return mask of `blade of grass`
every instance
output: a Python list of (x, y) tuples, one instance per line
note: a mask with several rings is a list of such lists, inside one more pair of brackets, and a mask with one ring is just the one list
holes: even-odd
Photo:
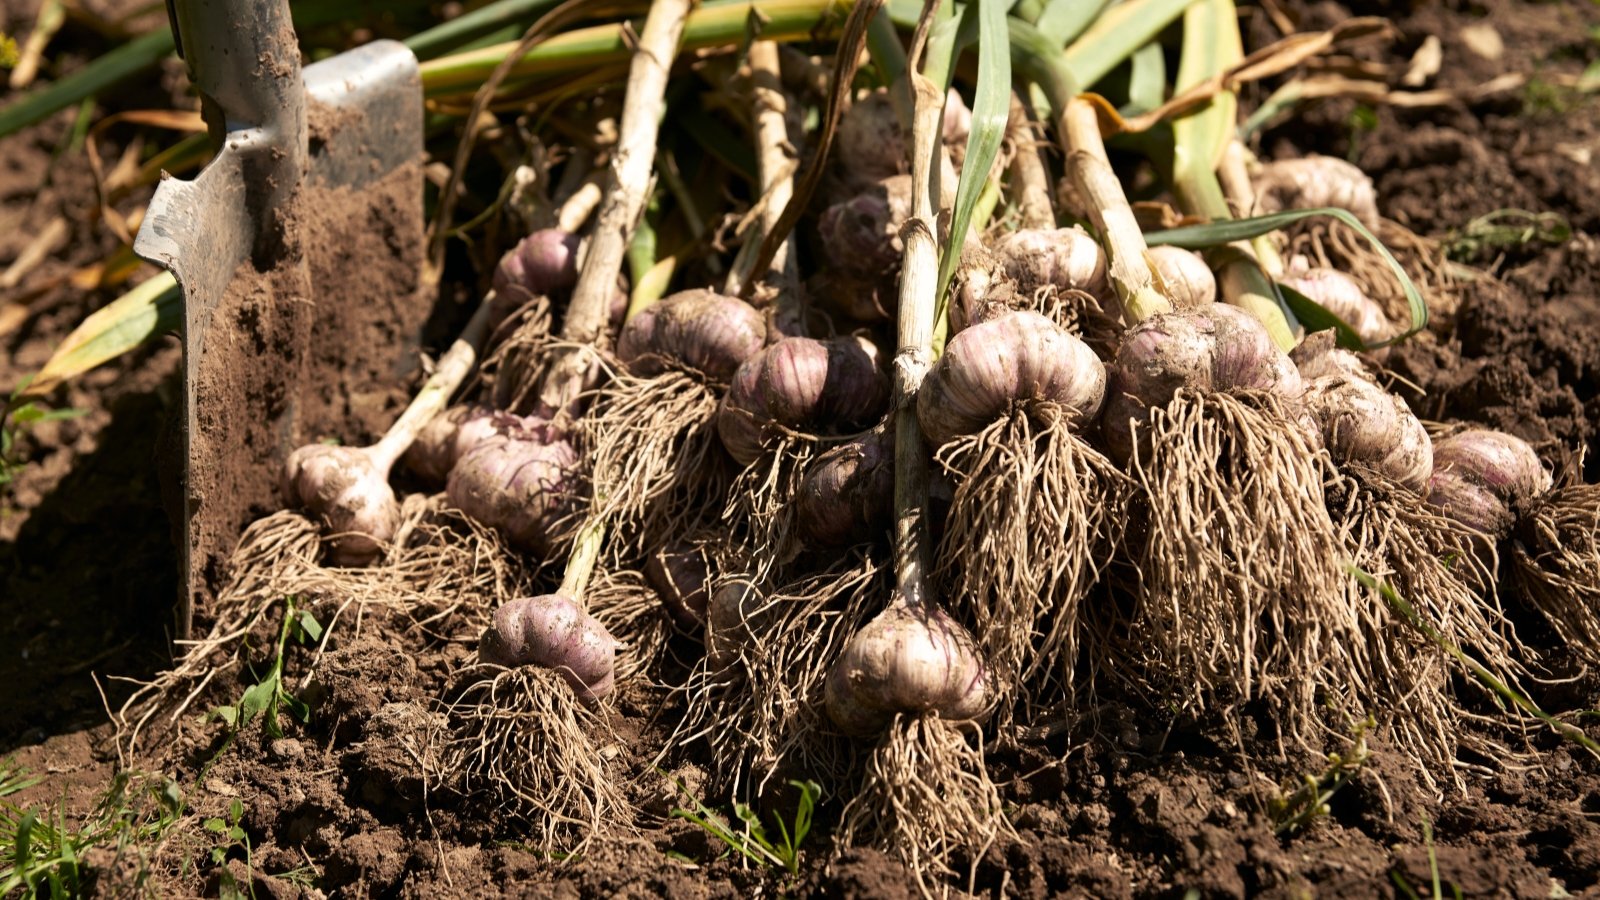
[(175, 280), (170, 273), (162, 272), (137, 286), (107, 306), (93, 313), (68, 335), (39, 373), (18, 396), (41, 397), (61, 383), (166, 333), (179, 329), (182, 321), (181, 296)]
[(1133, 54), (1137, 49), (1153, 40), (1188, 8), (1195, 0), (1131, 0), (1112, 7), (1097, 18), (1065, 51), (1062, 61), (1082, 86), (1091, 86)]
[(1109, 4), (1110, 0), (1049, 0), (1048, 5), (1033, 23), (1040, 34), (1060, 47), (1064, 47), (1089, 27)]
[(407, 38), (403, 42), (422, 60), (431, 59), (507, 27), (523, 25), (557, 5), (562, 0), (498, 0)]
[(1544, 711), (1529, 699), (1503, 682), (1485, 667), (1470, 657), (1457, 645), (1420, 617), (1411, 604), (1386, 582), (1380, 582), (1377, 578), (1358, 566), (1347, 565), (1347, 571), (1365, 588), (1376, 591), (1397, 613), (1460, 663), (1477, 679), (1505, 700), (1544, 722), (1559, 734), (1583, 747), (1600, 759), (1600, 745), (1574, 726), (1560, 721)]
[(1004, 137), (1010, 104), (1011, 72), (1005, 0), (976, 0), (979, 25), (979, 63), (972, 110), (972, 123), (954, 204), (948, 242), (944, 248), (939, 270), (937, 316), (942, 316), (949, 285), (957, 266), (974, 211)]
[(1366, 349), (1377, 349), (1405, 340), (1425, 328), (1428, 321), (1427, 306), (1415, 284), (1385, 245), (1350, 212), (1333, 206), (1286, 211), (1242, 219), (1225, 220), (1146, 233), (1145, 238), (1149, 244), (1166, 244), (1195, 250), (1216, 247), (1261, 236), (1307, 218), (1322, 216), (1330, 217), (1350, 227), (1367, 240), (1394, 274), (1406, 297), (1411, 317), (1410, 327), (1405, 331), (1386, 340), (1366, 345)]
[(1136, 51), (1130, 59), (1130, 74), (1128, 86), (1128, 109), (1142, 111), (1155, 108), (1162, 102), (1167, 80), (1164, 50), (1159, 43), (1150, 43)]
[(173, 52), (174, 42), (170, 28), (163, 27), (133, 40), (99, 57), (76, 73), (25, 95), (0, 110), (0, 137), (13, 133), (132, 77)]

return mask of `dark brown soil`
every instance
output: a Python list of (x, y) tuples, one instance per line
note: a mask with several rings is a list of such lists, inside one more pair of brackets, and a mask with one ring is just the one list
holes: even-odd
[[(1085, 723), (1038, 742), (992, 750), (991, 765), (1023, 841), (994, 848), (972, 864), (979, 895), (1148, 897), (1429, 895), (1433, 873), (1466, 896), (1547, 897), (1600, 891), (1600, 762), (1548, 733), (1512, 744), (1532, 767), (1468, 758), (1455, 784), (1429, 785), (1376, 735), (1370, 760), (1329, 802), (1328, 815), (1291, 834), (1276, 834), (1266, 801), (1326, 763), (1307, 753), (1281, 759), (1261, 723), (1237, 721), (1254, 767), (1246, 767), (1223, 722), (1195, 721), (1110, 692)], [(666, 817), (675, 803), (649, 765), (679, 710), (669, 691), (633, 683), (619, 697), (614, 724), (643, 814), (639, 839), (595, 844), (580, 860), (551, 860), (522, 843), (515, 823), (452, 794), (428, 791), (419, 754), (452, 669), (469, 657), (477, 631), (459, 616), (419, 628), (406, 617), (379, 611), (337, 633), (302, 696), (315, 706), (307, 727), (284, 720), (286, 736), (272, 739), (255, 726), (225, 745), (220, 726), (190, 714), (161, 736), (167, 748), (151, 758), (183, 784), (192, 827), (239, 799), (252, 852), (230, 851), (228, 869), (262, 896), (527, 896), (734, 897), (788, 893), (856, 898), (916, 896), (902, 868), (874, 851), (850, 851), (826, 867), (827, 829), (843, 802), (832, 785), (797, 879), (744, 865), (691, 824)], [(1460, 259), (1477, 270), (1455, 314), (1392, 354), (1388, 364), (1412, 387), (1408, 399), (1430, 420), (1483, 422), (1530, 438), (1550, 460), (1588, 447), (1588, 480), (1600, 473), (1600, 177), (1583, 154), (1600, 150), (1600, 102), (1558, 86), (1600, 57), (1597, 5), (1490, 0), (1484, 3), (1280, 3), (1300, 29), (1319, 29), (1356, 13), (1394, 16), (1401, 36), (1380, 58), (1403, 61), (1431, 34), (1442, 40), (1445, 64), (1433, 85), (1462, 89), (1511, 70), (1535, 77), (1530, 87), (1457, 106), (1358, 115), (1354, 101), (1324, 100), (1261, 135), (1263, 156), (1348, 155), (1376, 178), (1383, 212), (1422, 234), (1445, 238), (1478, 216), (1508, 207), (1561, 214), (1574, 233), (1560, 245), (1532, 242), (1478, 248)], [(120, 361), (66, 389), (59, 401), (91, 410), (84, 418), (39, 429), (23, 445), (34, 462), (9, 495), (15, 512), (0, 521), (1, 626), (27, 653), (0, 656), (8, 715), (0, 716), (0, 750), (19, 748), (18, 762), (51, 777), (20, 800), (86, 809), (115, 763), (91, 673), (148, 674), (162, 659), (174, 560), (151, 469), (161, 419), (174, 409), (172, 343)], [(33, 197), (64, 119), (0, 143), (0, 216), (39, 228)], [(6, 341), (0, 376), (8, 384), (35, 368), (74, 321), (109, 297), (60, 291)], [(202, 841), (174, 840), (154, 864), (156, 894), (216, 894), (221, 876)], [(391, 413), (395, 395), (379, 390), (370, 400), (326, 409), (331, 429), (347, 440), (369, 438)], [(1600, 684), (1592, 677), (1546, 688), (1534, 698), (1553, 710), (1588, 709), (1600, 702)], [(108, 237), (88, 229), (51, 266), (84, 262), (111, 248)], [(210, 685), (195, 709), (235, 699), (252, 678), (232, 671)], [(1475, 55), (1461, 29), (1489, 25), (1504, 39), (1498, 61)], [(83, 203), (88, 184), (64, 182), (37, 194), (55, 205)], [(114, 893), (129, 872), (100, 857), (98, 885)], [(264, 620), (252, 633), (258, 672), (278, 623)], [(293, 650), (287, 672), (294, 684), (312, 668), (312, 650)], [(1256, 45), (1277, 36), (1262, 14), (1245, 20)], [(344, 598), (316, 597), (313, 611), (326, 623)], [(312, 861), (316, 889), (293, 876)], [(17, 251), (0, 228), (0, 261)], [(351, 341), (354, 353), (385, 335)]]

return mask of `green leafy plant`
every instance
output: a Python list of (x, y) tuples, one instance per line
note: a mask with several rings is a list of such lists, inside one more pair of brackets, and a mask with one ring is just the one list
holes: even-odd
[(18, 402), (20, 393), (27, 388), (25, 384), (11, 396), (4, 410), (4, 422), (0, 426), (0, 488), (8, 486), (27, 465), (14, 457), (17, 439), (25, 429), (44, 422), (76, 418), (84, 415), (86, 411), (78, 408), (46, 409), (33, 402)]
[[(247, 874), (253, 871), (251, 847), (248, 836), (240, 823), (243, 812), (243, 803), (236, 798), (230, 802), (227, 818), (213, 817), (205, 820), (203, 826), (206, 831), (217, 836), (217, 843), (210, 849), (210, 857), (213, 864), (220, 867), (219, 897), (225, 900), (254, 896), (252, 883), (253, 879)], [(227, 856), (236, 848), (243, 849), (247, 876), (242, 887), (231, 871), (224, 866)]]
[(1297, 789), (1273, 799), (1269, 805), (1269, 813), (1273, 819), (1275, 832), (1279, 834), (1291, 833), (1329, 812), (1328, 803), (1337, 791), (1351, 780), (1371, 755), (1364, 735), (1376, 723), (1370, 716), (1354, 726), (1352, 747), (1346, 752), (1328, 754), (1327, 764), (1321, 772), (1304, 775)]
[(9, 35), (0, 33), (0, 69), (10, 69), (15, 67), (20, 61), (19, 49), (15, 39)]
[[(27, 896), (58, 898), (81, 896), (86, 872), (84, 856), (91, 847), (111, 846), (119, 858), (129, 852), (143, 853), (148, 845), (158, 842), (183, 815), (183, 799), (176, 783), (168, 779), (123, 772), (117, 774), (92, 810), (78, 823), (70, 825), (64, 800), (53, 809), (36, 810), (0, 800), (0, 897), (25, 889)], [(40, 781), (21, 769), (12, 770), (9, 765), (0, 767), (0, 796), (10, 796)], [(146, 872), (142, 864), (134, 883), (142, 884)]]
[[(1448, 884), (1453, 897), (1457, 900), (1462, 900), (1464, 894), (1459, 885), (1451, 882), (1442, 882), (1433, 837), (1431, 823), (1425, 815), (1421, 821), (1422, 829), (1428, 858), (1431, 882), (1430, 900), (1438, 900), (1444, 896), (1443, 887)], [(1397, 868), (1390, 871), (1391, 880), (1402, 894), (1410, 900), (1423, 900), (1403, 874)]]
[(744, 831), (735, 831), (726, 818), (706, 806), (691, 794), (679, 779), (673, 782), (681, 795), (694, 806), (693, 810), (679, 808), (673, 810), (672, 816), (694, 823), (748, 859), (761, 865), (782, 867), (792, 875), (798, 874), (800, 847), (810, 830), (815, 807), (822, 794), (821, 785), (811, 780), (787, 782), (800, 792), (790, 826), (781, 815), (775, 818), (778, 834), (776, 839), (770, 837), (757, 812), (746, 803), (734, 804), (734, 815), (744, 826)]
[(310, 709), (308, 705), (283, 688), (283, 672), (285, 655), (291, 639), (303, 645), (311, 644), (321, 639), (323, 628), (309, 610), (298, 608), (296, 597), (285, 597), (285, 615), (277, 640), (275, 655), (266, 673), (245, 690), (236, 704), (216, 707), (210, 716), (224, 721), (235, 732), (241, 730), (258, 715), (264, 714), (264, 728), (271, 737), (282, 737), (282, 731), (278, 721), (280, 711), (286, 710), (297, 721), (304, 725), (309, 721)]

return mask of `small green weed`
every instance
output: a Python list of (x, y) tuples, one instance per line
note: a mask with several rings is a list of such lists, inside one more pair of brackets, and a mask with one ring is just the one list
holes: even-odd
[(791, 828), (780, 815), (775, 820), (779, 832), (777, 840), (770, 838), (756, 811), (746, 803), (736, 803), (734, 809), (735, 817), (746, 826), (742, 832), (733, 830), (726, 818), (707, 807), (691, 794), (680, 780), (674, 780), (679, 793), (694, 806), (694, 810), (674, 809), (671, 816), (694, 823), (748, 859), (761, 865), (782, 867), (792, 875), (798, 874), (800, 847), (810, 830), (815, 807), (822, 794), (821, 786), (813, 780), (787, 782), (800, 792)]
[(0, 462), (0, 487), (8, 486), (26, 466), (25, 462), (14, 458), (16, 441), (23, 431), (35, 425), (45, 422), (75, 418), (85, 415), (86, 411), (78, 408), (46, 409), (31, 401), (17, 404), (19, 392), (25, 388), (25, 383), (11, 397), (0, 412)]
[[(253, 897), (253, 878), (248, 874), (253, 872), (252, 851), (248, 836), (240, 824), (243, 812), (243, 803), (236, 798), (230, 802), (227, 818), (213, 817), (205, 820), (203, 826), (206, 831), (217, 836), (217, 842), (210, 850), (211, 861), (218, 869), (220, 878), (219, 893), (220, 900), (238, 900), (245, 897)], [(236, 848), (243, 848), (247, 876), (242, 887), (231, 871), (224, 864), (228, 855)]]
[(1375, 723), (1370, 716), (1355, 725), (1352, 732), (1354, 743), (1347, 753), (1329, 753), (1326, 766), (1319, 774), (1306, 774), (1297, 789), (1273, 799), (1268, 806), (1277, 834), (1286, 834), (1305, 826), (1315, 819), (1328, 814), (1328, 802), (1338, 790), (1350, 781), (1371, 755), (1364, 736)]
[(1469, 261), (1479, 257), (1485, 252), (1537, 243), (1546, 244), (1560, 244), (1568, 240), (1572, 233), (1570, 225), (1562, 216), (1552, 212), (1537, 213), (1518, 209), (1500, 209), (1475, 218), (1459, 229), (1453, 231), (1443, 240), (1443, 247), (1450, 260)]
[(321, 639), (323, 629), (309, 610), (299, 609), (296, 598), (285, 597), (286, 609), (277, 642), (276, 652), (268, 670), (256, 683), (245, 690), (236, 704), (214, 708), (210, 717), (223, 720), (235, 732), (241, 730), (258, 715), (264, 714), (264, 727), (271, 737), (282, 737), (282, 731), (278, 721), (280, 711), (286, 709), (293, 718), (304, 725), (309, 721), (310, 707), (283, 688), (283, 672), (286, 650), (291, 639), (305, 646)]
[[(1452, 882), (1442, 882), (1433, 837), (1431, 822), (1424, 816), (1421, 821), (1422, 829), (1429, 863), (1431, 886), (1430, 900), (1440, 900), (1444, 895), (1442, 891), (1445, 884), (1449, 886), (1452, 897), (1456, 900), (1463, 900), (1464, 895), (1462, 889)], [(1390, 878), (1402, 895), (1412, 900), (1423, 900), (1399, 869), (1391, 869)]]
[[(159, 841), (183, 815), (183, 800), (177, 784), (168, 779), (123, 773), (115, 775), (109, 788), (79, 825), (69, 824), (64, 800), (53, 810), (36, 811), (0, 799), (0, 897), (22, 890), (28, 896), (58, 898), (81, 896), (85, 871), (84, 856), (91, 847), (112, 847), (119, 858), (127, 853), (144, 854), (150, 845)], [(0, 796), (12, 795), (39, 780), (9, 766), (0, 766)], [(148, 872), (142, 864), (135, 881), (142, 883)]]

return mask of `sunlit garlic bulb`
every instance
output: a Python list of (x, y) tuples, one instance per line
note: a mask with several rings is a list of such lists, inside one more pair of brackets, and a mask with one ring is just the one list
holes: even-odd
[(480, 442), (460, 459), (450, 474), (446, 491), (452, 505), (486, 525), (496, 528), (514, 544), (542, 554), (550, 549), (558, 524), (569, 512), (577, 488), (578, 456), (568, 442), (549, 434), (496, 434)]
[(562, 675), (581, 700), (590, 701), (604, 697), (613, 691), (616, 640), (599, 621), (585, 613), (576, 602), (560, 593), (509, 601), (496, 610), (489, 627), (480, 639), (479, 656), (484, 663), (508, 667), (531, 665), (552, 669)]
[(1399, 483), (1419, 492), (1427, 487), (1434, 465), (1432, 444), (1422, 423), (1402, 400), (1362, 378), (1334, 375), (1308, 381), (1303, 397), (1305, 405), (1320, 426), (1324, 445), (1336, 461), (1368, 467)]
[(948, 720), (973, 720), (987, 715), (991, 699), (988, 670), (972, 637), (961, 625), (937, 608), (914, 607), (898, 602), (892, 604), (854, 635), (830, 670), (825, 687), (825, 703), (829, 717), (840, 730), (851, 735), (870, 735), (882, 730), (897, 714), (935, 713)]
[(1551, 490), (1553, 480), (1530, 445), (1518, 438), (1498, 431), (1472, 429), (1438, 440), (1434, 445), (1434, 470), (1429, 484), (1427, 500), (1453, 519), (1494, 539), (1504, 537), (1516, 520), (1518, 505)]
[(521, 240), (503, 256), (494, 273), (494, 287), (497, 293), (505, 294), (520, 290), (531, 296), (549, 295), (572, 288), (576, 283), (578, 274), (577, 259), (580, 240), (577, 235), (557, 228), (548, 228), (536, 231)]
[(888, 385), (875, 344), (864, 338), (851, 336), (831, 339), (787, 338), (764, 349), (741, 365), (717, 411), (717, 431), (729, 453), (742, 465), (748, 465), (760, 457), (768, 430), (774, 428), (806, 433), (822, 430), (846, 433), (861, 429), (878, 419), (887, 401)]
[(1166, 290), (1165, 295), (1176, 309), (1189, 309), (1203, 307), (1215, 301), (1217, 296), (1217, 280), (1203, 258), (1194, 252), (1177, 247), (1163, 245), (1149, 248), (1148, 256)]
[(925, 379), (917, 401), (918, 420), (932, 445), (939, 448), (959, 435), (974, 433), (1006, 415), (1019, 404), (1046, 402), (1055, 404), (1072, 419), (1081, 422), (1092, 421), (1105, 397), (1107, 374), (1104, 365), (1084, 343), (1036, 312), (1014, 311), (965, 329), (951, 339), (944, 353)]
[(1054, 287), (1057, 291), (1078, 290), (1098, 297), (1106, 296), (1108, 289), (1106, 257), (1098, 242), (1080, 227), (1050, 229), (1023, 229), (1009, 233), (995, 242), (993, 250), (1007, 272), (1017, 283), (1019, 292), (1029, 295), (1044, 287)]
[(904, 247), (899, 234), (911, 211), (911, 175), (896, 175), (874, 183), (855, 196), (828, 207), (819, 218), (818, 225), (822, 254), (828, 267), (855, 278), (872, 280), (891, 275), (897, 271)]
[(892, 518), (894, 437), (891, 430), (880, 427), (865, 435), (834, 447), (817, 458), (807, 470), (797, 498), (798, 523), (805, 543), (812, 547), (841, 547), (870, 540), (886, 531)]
[(1376, 205), (1376, 193), (1371, 179), (1355, 165), (1338, 158), (1318, 155), (1263, 163), (1254, 181), (1258, 210), (1263, 213), (1331, 206), (1347, 210), (1370, 229), (1378, 229), (1380, 221)]
[(1122, 460), (1133, 453), (1132, 422), (1145, 420), (1151, 407), (1164, 407), (1181, 388), (1203, 391), (1259, 390), (1298, 400), (1304, 384), (1292, 360), (1277, 348), (1263, 326), (1248, 312), (1228, 305), (1214, 304), (1200, 309), (1156, 315), (1127, 330), (1112, 368), (1103, 428), (1111, 451)]
[(1379, 304), (1368, 297), (1355, 281), (1343, 273), (1328, 268), (1311, 268), (1295, 272), (1281, 280), (1282, 284), (1295, 290), (1332, 312), (1352, 328), (1365, 343), (1375, 343), (1394, 336), (1396, 329)]
[(718, 381), (729, 379), (741, 363), (760, 350), (766, 339), (767, 325), (761, 313), (740, 299), (701, 289), (677, 292), (646, 307), (626, 323), (618, 339), (616, 353), (633, 374), (647, 376), (657, 374), (671, 368), (688, 369)]
[(398, 501), (388, 481), (388, 466), (378, 463), (369, 449), (315, 444), (298, 448), (288, 457), (281, 483), (282, 493), (291, 505), (302, 508), (321, 520), (334, 537), (330, 546), (330, 557), (337, 565), (364, 566), (375, 560), (385, 543), (392, 538), (399, 523), (400, 513)]

